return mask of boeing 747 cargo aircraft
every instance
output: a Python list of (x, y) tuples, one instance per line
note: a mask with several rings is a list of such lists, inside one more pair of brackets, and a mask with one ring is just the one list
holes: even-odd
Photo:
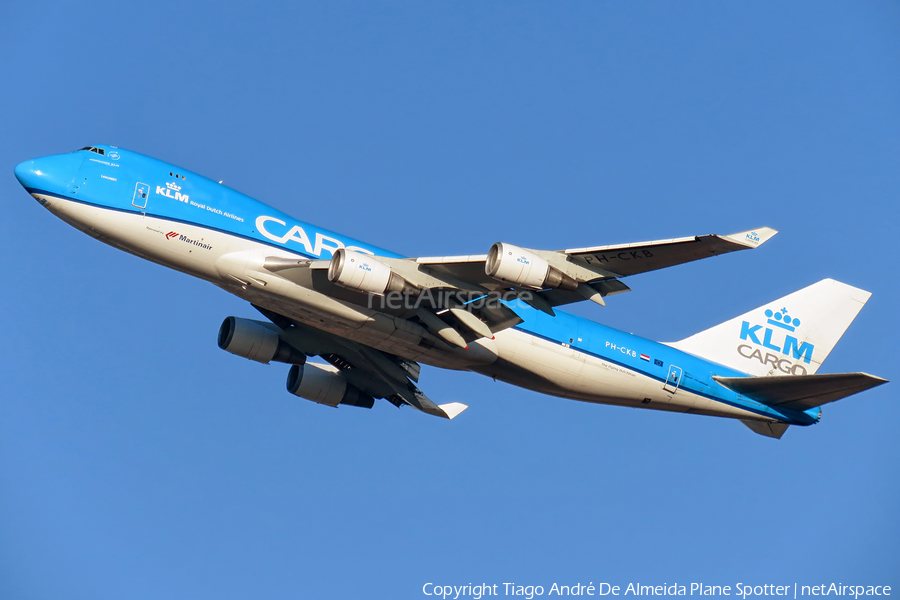
[(287, 391), (322, 405), (372, 407), (377, 398), (451, 420), (468, 407), (458, 402), (437, 404), (418, 388), (420, 363), (475, 372), (539, 392), (580, 401), (733, 418), (762, 435), (779, 438), (789, 426), (818, 423), (822, 405), (886, 382), (866, 373), (818, 374), (820, 366), (871, 294), (828, 278), (679, 342), (661, 344), (558, 310), (560, 306), (585, 300), (604, 305), (608, 297), (629, 291), (626, 277), (729, 252), (757, 248), (777, 232), (765, 227), (728, 235), (705, 235), (638, 243), (557, 250), (526, 249), (501, 241), (480, 255), (408, 258), (300, 221), (221, 184), (171, 164), (115, 147), (101, 145), (22, 162), (14, 171), (23, 188), (54, 215), (100, 241), (140, 257), (208, 281), (250, 302), (266, 320), (227, 316), (218, 333), (218, 346), (229, 352), (260, 363), (287, 362)]

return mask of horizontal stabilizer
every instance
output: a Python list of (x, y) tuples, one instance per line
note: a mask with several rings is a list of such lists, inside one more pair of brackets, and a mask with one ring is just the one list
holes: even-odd
[(747, 397), (772, 407), (803, 411), (850, 396), (885, 383), (887, 380), (864, 373), (842, 373), (838, 374), (804, 375), (776, 377), (740, 377), (734, 378), (713, 376), (715, 380), (722, 385)]

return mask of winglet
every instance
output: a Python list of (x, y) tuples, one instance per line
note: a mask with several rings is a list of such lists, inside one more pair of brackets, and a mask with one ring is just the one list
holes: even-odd
[(468, 408), (468, 405), (456, 402), (452, 402), (439, 405), (439, 408), (446, 414), (448, 419), (453, 419), (461, 413)]
[(726, 239), (735, 243), (743, 245), (751, 248), (755, 248), (764, 243), (779, 232), (777, 230), (767, 227), (756, 229), (723, 236)]

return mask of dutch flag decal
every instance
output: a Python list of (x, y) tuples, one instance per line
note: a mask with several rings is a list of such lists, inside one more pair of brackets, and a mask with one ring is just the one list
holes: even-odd
[(645, 361), (650, 361), (650, 357), (648, 355), (644, 354), (640, 354), (640, 358)]

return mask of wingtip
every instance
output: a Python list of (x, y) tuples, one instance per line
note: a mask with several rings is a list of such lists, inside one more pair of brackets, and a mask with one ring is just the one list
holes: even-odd
[(761, 245), (778, 233), (778, 231), (769, 227), (763, 227), (728, 235), (723, 237), (738, 244), (751, 248), (755, 248)]
[(858, 375), (864, 376), (873, 382), (873, 386), (871, 387), (876, 387), (883, 384), (890, 383), (890, 380), (877, 376), (862, 372), (857, 372)]
[(468, 408), (468, 405), (456, 402), (452, 402), (439, 405), (439, 407), (446, 415), (448, 419), (453, 419)]

